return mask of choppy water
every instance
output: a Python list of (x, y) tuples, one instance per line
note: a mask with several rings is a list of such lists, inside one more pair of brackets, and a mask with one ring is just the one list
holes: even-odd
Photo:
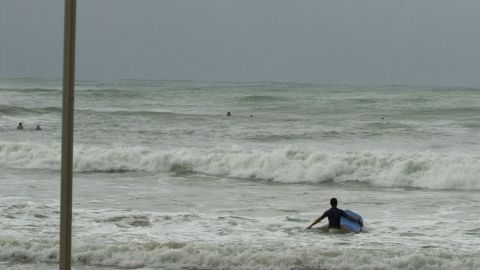
[[(163, 81), (130, 81), (82, 82), (77, 84), (75, 130), (74, 264), (77, 269), (120, 268), (173, 269), (480, 269), (480, 89), (426, 87), (323, 85), (265, 82), (251, 83)], [(33, 79), (0, 80), (0, 268), (23, 269), (55, 269), (58, 258), (58, 231), (61, 110), (61, 87), (59, 82)], [(331, 196), (339, 198), (341, 208), (352, 209), (365, 216), (366, 232), (360, 234), (334, 235), (303, 229), (327, 208)], [(17, 123), (24, 122), (25, 130), (15, 130)], [(38, 123), (43, 131), (33, 130)]]

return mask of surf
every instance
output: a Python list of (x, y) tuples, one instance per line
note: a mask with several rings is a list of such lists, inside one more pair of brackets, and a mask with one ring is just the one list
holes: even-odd
[[(75, 149), (74, 168), (76, 172), (124, 172), (128, 171), (165, 172), (199, 173), (214, 176), (292, 184), (299, 183), (319, 184), (324, 183), (335, 183), (340, 184), (361, 183), (379, 187), (396, 187), (463, 190), (480, 190), (480, 180), (475, 176), (480, 174), (480, 156), (468, 154), (453, 153), (373, 151), (363, 151), (341, 152), (312, 149), (287, 148), (267, 150), (257, 150), (216, 148), (212, 149), (196, 148), (177, 148), (166, 150), (140, 146), (120, 146), (116, 145), (109, 147), (78, 144)], [(0, 147), (0, 166), (8, 168), (31, 169), (45, 169), (58, 170), (60, 165), (60, 144), (46, 144), (1, 142)]]

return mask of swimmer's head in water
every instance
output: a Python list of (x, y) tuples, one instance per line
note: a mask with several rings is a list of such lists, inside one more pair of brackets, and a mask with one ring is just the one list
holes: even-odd
[(332, 207), (336, 207), (337, 205), (337, 199), (335, 198), (331, 198), (330, 203), (330, 204)]

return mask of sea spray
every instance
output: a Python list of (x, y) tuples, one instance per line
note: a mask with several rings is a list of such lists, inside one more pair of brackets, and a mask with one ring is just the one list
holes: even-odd
[[(480, 156), (465, 154), (450, 154), (426, 152), (403, 152), (369, 151), (336, 152), (311, 149), (296, 149), (288, 148), (273, 150), (256, 150), (184, 148), (165, 150), (135, 146), (131, 147), (123, 146), (109, 147), (76, 145), (74, 157), (74, 169), (78, 172), (113, 172), (136, 171), (187, 173), (197, 173), (209, 175), (255, 180), (263, 180), (284, 183), (313, 183), (333, 182), (337, 183), (358, 182), (380, 187), (403, 187), (441, 189), (480, 189), (480, 180), (475, 176), (480, 175)], [(46, 145), (22, 143), (0, 143), (0, 166), (11, 168), (45, 169), (59, 170), (60, 149), (58, 144)]]

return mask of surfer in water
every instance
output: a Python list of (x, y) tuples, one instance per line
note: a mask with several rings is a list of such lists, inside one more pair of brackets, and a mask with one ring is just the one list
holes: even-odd
[(23, 130), (23, 126), (22, 122), (20, 122), (17, 127), (17, 129), (22, 130)]
[(341, 209), (337, 208), (337, 203), (338, 203), (336, 198), (331, 198), (330, 203), (331, 207), (329, 210), (325, 211), (323, 215), (316, 219), (312, 224), (307, 227), (307, 229), (311, 229), (314, 225), (318, 223), (326, 217), (328, 217), (329, 224), (328, 225), (328, 229), (341, 229), (340, 222), (340, 220), (342, 216), (350, 219), (348, 215)]
[(36, 129), (34, 129), (38, 131), (42, 130), (40, 126), (41, 125), (37, 125)]

